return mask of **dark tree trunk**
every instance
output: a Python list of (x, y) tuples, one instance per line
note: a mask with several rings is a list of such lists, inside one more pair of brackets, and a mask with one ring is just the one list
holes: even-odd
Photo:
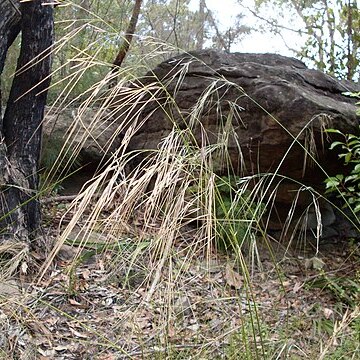
[[(129, 24), (125, 34), (124, 39), (121, 45), (117, 55), (113, 63), (112, 71), (114, 74), (122, 64), (130, 48), (131, 43), (135, 32), (141, 8), (142, 0), (135, 0), (134, 6)], [(110, 87), (116, 86), (116, 77), (110, 82)]]
[[(1, 75), (4, 67), (7, 51), (19, 33), (20, 31), (20, 20), (21, 16), (19, 8), (20, 6), (18, 0), (4, 0), (0, 5), (0, 14), (3, 14), (0, 18), (0, 75)], [(2, 101), (1, 86), (0, 89), (0, 103), (2, 106)], [(0, 119), (2, 119), (2, 109), (0, 105)], [(0, 126), (0, 131), (2, 131), (2, 122)], [(1, 83), (1, 77), (0, 78), (0, 85)]]
[[(47, 89), (50, 83), (49, 75), (51, 70), (50, 50), (53, 40), (53, 7), (48, 4), (48, 0), (34, 0), (20, 4), (21, 17), (19, 22), (21, 30), (21, 48), (15, 75), (1, 126), (2, 148), (0, 164), (2, 165), (0, 214), (2, 235), (14, 237), (18, 240), (29, 242), (36, 237), (40, 224), (40, 207), (37, 199), (38, 181), (38, 161), (40, 156), (42, 123), (46, 101)], [(9, 27), (6, 51), (18, 30), (18, 24), (15, 20)], [(3, 0), (4, 4), (0, 8), (13, 3), (18, 4), (18, 0)]]

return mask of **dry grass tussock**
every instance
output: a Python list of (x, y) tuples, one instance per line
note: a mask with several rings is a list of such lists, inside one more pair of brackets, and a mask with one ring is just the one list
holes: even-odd
[[(3, 331), (9, 337), (0, 339), (5, 353), (24, 358), (90, 358), (106, 359), (129, 358), (169, 359), (192, 358), (266, 359), (293, 358), (324, 358), (345, 341), (344, 334), (353, 336), (353, 324), (359, 321), (358, 307), (343, 313), (329, 293), (318, 289), (306, 290), (307, 279), (318, 276), (320, 270), (312, 265), (305, 267), (305, 260), (315, 256), (307, 254), (306, 259), (293, 255), (291, 248), (271, 241), (266, 233), (267, 211), (272, 207), (280, 177), (276, 173), (236, 178), (230, 169), (226, 177), (218, 176), (219, 164), (229, 164), (227, 149), (228, 141), (237, 141), (231, 118), (237, 116), (237, 104), (230, 104), (230, 113), (218, 135), (218, 143), (210, 144), (204, 131), (202, 145), (194, 141), (193, 128), (200, 125), (201, 115), (209, 102), (214, 103), (219, 87), (233, 88), (245, 97), (243, 90), (225, 79), (215, 77), (184, 121), (188, 126), (179, 128), (173, 113), (167, 112), (174, 128), (151, 153), (126, 152), (130, 139), (143, 124), (139, 119), (147, 99), (162, 96), (157, 105), (170, 104), (177, 117), (183, 115), (164, 85), (158, 82), (142, 87), (135, 81), (131, 65), (119, 70), (117, 86), (109, 90), (110, 75), (89, 89), (76, 114), (74, 127), (70, 129), (64, 150), (72, 148), (72, 156), (66, 156), (67, 161), (74, 161), (80, 150), (79, 141), (71, 146), (86, 109), (96, 103), (97, 112), (88, 130), (87, 135), (111, 112), (111, 100), (120, 95), (124, 100), (115, 111), (123, 115), (115, 137), (122, 133), (122, 143), (107, 163), (83, 188), (74, 201), (63, 206), (47, 204), (45, 212), (50, 218), (49, 236), (54, 240), (52, 249), (34, 282), (15, 286), (14, 296), (1, 299), (0, 317)], [(99, 62), (93, 57), (81, 61), (72, 78), (67, 79), (62, 96), (71, 90), (71, 82), (81, 81), (81, 74)], [(25, 250), (12, 248), (14, 256), (6, 277), (26, 261), (22, 255)], [(328, 268), (339, 270), (345, 266), (341, 260), (331, 260), (324, 257), (324, 262), (329, 261)], [(60, 160), (55, 163), (47, 181), (54, 181), (51, 174), (59, 174)], [(183, 66), (174, 75), (182, 82), (188, 66)], [(330, 332), (321, 330), (316, 320), (333, 325)], [(147, 58), (132, 66), (145, 66)], [(314, 204), (317, 209), (318, 195), (314, 193)], [(60, 223), (56, 229), (53, 224), (58, 218)], [(314, 252), (320, 257), (318, 243)], [(220, 117), (224, 111), (217, 104)], [(322, 231), (319, 224), (317, 239)], [(354, 355), (360, 348), (351, 349)]]

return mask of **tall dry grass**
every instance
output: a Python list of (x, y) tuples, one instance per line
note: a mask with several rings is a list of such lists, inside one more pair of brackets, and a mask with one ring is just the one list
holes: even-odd
[[(248, 96), (239, 86), (222, 77), (214, 76), (193, 107), (186, 115), (178, 108), (174, 94), (168, 92), (167, 84), (176, 80), (175, 89), (180, 88), (191, 63), (199, 60), (189, 54), (189, 60), (176, 69), (165, 82), (155, 78), (143, 86), (138, 80), (139, 68), (153, 76), (146, 64), (164, 50), (165, 45), (170, 51), (179, 51), (154, 39), (140, 39), (154, 49), (144, 57), (132, 59), (114, 75), (109, 71), (107, 75), (77, 97), (71, 97), (72, 91), (85, 73), (101, 66), (111, 68), (100, 59), (101, 45), (97, 39), (97, 50), (92, 52), (93, 43), (67, 61), (78, 64), (69, 75), (53, 86), (63, 87), (50, 111), (57, 111), (76, 104), (74, 121), (64, 141), (64, 146), (47, 179), (48, 184), (62, 180), (56, 178), (63, 168), (68, 168), (78, 158), (83, 145), (105, 118), (116, 122), (117, 128), (102, 151), (107, 160), (70, 205), (63, 217), (71, 221), (59, 225), (58, 234), (36, 280), (40, 285), (54, 269), (54, 260), (65, 243), (76, 248), (76, 255), (68, 267), (69, 274), (82, 264), (82, 253), (92, 241), (94, 233), (102, 240), (96, 246), (108, 276), (122, 276), (126, 286), (132, 272), (141, 274), (141, 280), (134, 290), (143, 289), (141, 301), (132, 309), (132, 316), (158, 308), (160, 322), (152, 335), (167, 355), (153, 349), (147, 354), (146, 335), (142, 339), (136, 326), (131, 330), (134, 338), (138, 337), (138, 345), (147, 357), (176, 358), (176, 346), (168, 339), (178, 315), (177, 302), (186, 297), (190, 310), (194, 305), (194, 297), (188, 284), (197, 278), (195, 267), (204, 268), (202, 275), (211, 274), (215, 262), (231, 264), (230, 270), (241, 277), (242, 290), (230, 299), (217, 284), (211, 289), (219, 294), (212, 299), (218, 307), (232, 311), (236, 307), (241, 320), (240, 326), (228, 327), (218, 334), (217, 338), (203, 336), (189, 354), (194, 357), (212, 353), (220, 341), (224, 342), (234, 359), (237, 352), (247, 358), (280, 358), (290, 345), (286, 342), (277, 344), (269, 350), (263, 330), (262, 310), (254, 294), (252, 280), (261, 265), (261, 252), (267, 251), (280, 278), (281, 272), (278, 255), (274, 251), (274, 245), (267, 233), (268, 214), (274, 205), (278, 187), (284, 179), (278, 172), (241, 177), (232, 170), (227, 149), (230, 141), (237, 143), (240, 159), (242, 151), (232, 124), (234, 118), (242, 119), (236, 102), (227, 104), (230, 110), (224, 111), (218, 98), (219, 90), (225, 88), (238, 92), (239, 96)], [(144, 108), (150, 104), (156, 104), (172, 124), (172, 129), (160, 141), (156, 148), (129, 152), (128, 147), (132, 138), (148, 119), (141, 116)], [(211, 143), (200, 120), (210, 102), (221, 119), (216, 143)], [(288, 253), (308, 215), (310, 207), (295, 227), (291, 225), (297, 205), (296, 197), (282, 232), (291, 234), (289, 243), (282, 246), (283, 256)], [(315, 217), (316, 257), (322, 232), (321, 212), (319, 206), (320, 194), (304, 186), (298, 190), (311, 192)], [(125, 345), (119, 345), (121, 338), (109, 339), (106, 333), (100, 333), (97, 338), (120, 354), (130, 357)], [(80, 33), (82, 28), (72, 27), (70, 32), (56, 43), (53, 51), (58, 52), (72, 38)], [(318, 165), (309, 133), (307, 145), (302, 145), (307, 161), (311, 160)], [(112, 141), (119, 137), (123, 140), (113, 154), (108, 154)], [(90, 123), (84, 119), (89, 107), (97, 110)], [(202, 129), (201, 143), (195, 140), (194, 128)], [(119, 79), (117, 86), (109, 88), (114, 76)], [(225, 242), (226, 254), (222, 253), (217, 245)], [(219, 168), (226, 169), (227, 177), (219, 176)], [(323, 358), (330, 347), (326, 345), (319, 356)], [(299, 143), (299, 134), (288, 149)], [(89, 123), (85, 132), (79, 132), (85, 123)], [(237, 286), (237, 275), (233, 275), (233, 285)], [(114, 108), (114, 99), (121, 99)], [(117, 326), (119, 330), (124, 324), (120, 321)], [(224, 198), (224, 187), (228, 195)], [(127, 301), (131, 307), (131, 296)], [(110, 333), (116, 333), (116, 326)]]

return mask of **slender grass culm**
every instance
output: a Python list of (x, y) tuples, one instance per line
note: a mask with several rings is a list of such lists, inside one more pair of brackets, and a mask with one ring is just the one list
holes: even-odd
[[(222, 96), (229, 91), (237, 94), (237, 99), (248, 96), (241, 87), (217, 74), (208, 77), (208, 85), (199, 96), (194, 106), (186, 111), (177, 105), (176, 94), (186, 80), (186, 75), (191, 64), (199, 60), (191, 54), (164, 79), (156, 79), (151, 66), (160, 57), (183, 51), (154, 38), (139, 38), (148, 52), (133, 55), (114, 76), (108, 59), (102, 57), (119, 35), (112, 26), (95, 14), (87, 13), (91, 20), (86, 25), (69, 22), (68, 33), (56, 42), (53, 52), (59, 52), (82, 31), (93, 29), (93, 42), (81, 49), (77, 48), (72, 58), (55, 69), (53, 87), (62, 89), (54, 99), (49, 113), (69, 107), (74, 110), (74, 121), (51, 169), (46, 170), (45, 188), (71, 177), (65, 170), (75, 168), (79, 172), (82, 146), (105, 119), (117, 128), (102, 151), (104, 159), (93, 176), (71, 202), (64, 204), (46, 204), (44, 217), (52, 214), (50, 223), (60, 217), (58, 226), (49, 230), (48, 238), (51, 248), (34, 281), (6, 298), (0, 294), (0, 332), (13, 335), (2, 343), (5, 350), (0, 356), (16, 358), (22, 356), (52, 358), (66, 354), (79, 358), (114, 359), (316, 359), (355, 358), (360, 350), (357, 342), (360, 325), (358, 304), (346, 310), (340, 302), (331, 307), (329, 293), (304, 279), (316, 280), (328, 270), (318, 262), (322, 226), (319, 202), (326, 201), (318, 192), (295, 181), (298, 191), (282, 229), (284, 243), (268, 234), (270, 218), (280, 184), (290, 180), (279, 173), (280, 164), (275, 172), (248, 174), (241, 147), (233, 123), (241, 124), (241, 109), (235, 101), (224, 102)], [(156, 146), (146, 149), (131, 149), (131, 141), (156, 111), (166, 115), (170, 131), (163, 131)], [(312, 210), (315, 214), (314, 247), (311, 253), (295, 253), (302, 226)], [(311, 139), (305, 144), (289, 133), (291, 140), (286, 157), (294, 145), (302, 146), (307, 162), (312, 161), (318, 166)], [(313, 201), (294, 225), (297, 201), (303, 192), (308, 192)], [(209, 134), (202, 121), (209, 108), (218, 115), (219, 128)], [(230, 143), (239, 150), (238, 169), (234, 169), (228, 150)], [(83, 88), (82, 79), (96, 73), (100, 76)], [(353, 262), (360, 253), (356, 244), (348, 256)], [(67, 77), (60, 78), (55, 74), (71, 64)], [(7, 267), (0, 280), (8, 278), (15, 268)], [(1, 262), (6, 262), (8, 249), (0, 250)], [(85, 121), (88, 107), (93, 109), (91, 121)], [(110, 144), (120, 139), (120, 145), (114, 150)], [(115, 76), (118, 80), (116, 86), (108, 88)], [(16, 267), (23, 265), (15, 256)], [(360, 296), (355, 285), (354, 296)], [(88, 124), (85, 132), (78, 130)], [(146, 108), (152, 109), (144, 116)]]

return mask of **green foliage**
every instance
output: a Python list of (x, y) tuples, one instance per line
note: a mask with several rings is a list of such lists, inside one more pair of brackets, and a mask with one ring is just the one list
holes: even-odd
[(57, 166), (56, 173), (63, 175), (65, 175), (70, 172), (79, 169), (82, 165), (81, 155), (74, 156), (74, 150), (70, 146), (66, 146), (64, 139), (55, 138), (51, 138), (51, 139), (46, 136), (44, 136), (43, 146), (41, 156), (41, 164), (40, 168), (45, 172), (49, 172), (53, 168), (56, 163)]
[(348, 333), (343, 336), (341, 340), (342, 340), (340, 344), (332, 352), (328, 354), (327, 359), (331, 360), (348, 359), (357, 359), (360, 351), (360, 319), (357, 318), (351, 322), (349, 326)]
[(82, 157), (78, 154), (74, 157), (74, 150), (69, 146), (64, 144), (66, 140), (58, 138), (49, 138), (45, 135), (40, 160), (40, 176), (41, 188), (46, 190), (45, 192), (57, 193), (63, 189), (61, 184), (63, 180), (82, 167)]
[(354, 307), (358, 305), (360, 301), (360, 273), (358, 272), (354, 278), (346, 277), (340, 277), (330, 276), (325, 273), (321, 273), (319, 277), (309, 283), (308, 285), (313, 288), (319, 288), (330, 291), (336, 299), (340, 302), (349, 306)]
[(6, 104), (10, 91), (12, 83), (16, 68), (17, 60), (20, 53), (20, 36), (18, 36), (8, 51), (2, 75), (0, 86), (3, 99), (2, 106)]
[(335, 320), (334, 318), (329, 318), (329, 319), (318, 317), (313, 321), (315, 335), (320, 338), (326, 335), (333, 338), (332, 343), (336, 344), (336, 346), (328, 346), (326, 352), (326, 357), (322, 357), (330, 360), (349, 359), (354, 359), (358, 357), (354, 357), (359, 353), (360, 345), (360, 337), (360, 319), (356, 314), (350, 322), (345, 328), (340, 336), (334, 338), (332, 334), (336, 334), (339, 327), (339, 320)]
[(49, 92), (49, 102), (53, 103), (58, 100), (67, 97), (76, 98), (80, 101), (85, 99), (89, 88), (103, 79), (109, 71), (110, 65), (115, 58), (118, 48), (122, 41), (121, 31), (126, 27), (132, 4), (128, 2), (115, 2), (107, 0), (97, 1), (88, 1), (74, 0), (72, 1), (63, 1), (62, 6), (58, 6), (55, 10), (55, 26), (56, 42), (53, 57), (53, 64), (52, 85)]
[[(360, 13), (356, 3), (357, 2), (344, 0), (328, 1), (308, 0), (304, 1), (296, 0), (289, 1), (281, 0), (255, 0), (256, 7), (264, 6), (269, 7), (274, 6), (277, 11), (272, 10), (276, 16), (272, 18), (266, 18), (266, 26), (274, 33), (281, 33), (290, 26), (291, 30), (303, 35), (306, 40), (305, 44), (300, 51), (294, 50), (300, 58), (306, 61), (311, 61), (317, 68), (340, 78), (345, 78), (349, 80), (358, 79), (359, 63), (358, 50), (360, 43), (360, 38), (358, 30), (360, 22)], [(302, 23), (297, 29), (292, 26), (297, 22), (292, 20), (292, 25), (284, 21), (289, 18), (294, 19), (301, 19)]]
[(360, 136), (352, 134), (344, 134), (340, 131), (335, 129), (328, 129), (327, 133), (334, 133), (339, 135), (343, 139), (332, 143), (330, 149), (339, 149), (339, 157), (344, 163), (344, 164), (350, 171), (348, 175), (342, 174), (337, 174), (336, 176), (330, 177), (325, 181), (326, 185), (326, 194), (335, 193), (346, 201), (346, 206), (348, 206), (356, 213), (360, 213)]
[(253, 323), (251, 318), (244, 318), (244, 322), (242, 328), (238, 332), (234, 332), (230, 337), (228, 344), (224, 348), (225, 358), (228, 359), (248, 359), (246, 360), (271, 358), (274, 353), (274, 349), (271, 345), (271, 342), (266, 342), (264, 341), (270, 337), (270, 330), (266, 323), (262, 322), (256, 325)]
[[(238, 176), (225, 176), (216, 178), (214, 186), (214, 200), (213, 204), (215, 219), (215, 228), (217, 245), (219, 249), (232, 252), (238, 247), (241, 247), (253, 232), (260, 219), (261, 215), (264, 211), (264, 206), (253, 201), (250, 191), (239, 188), (243, 180)], [(194, 192), (199, 190), (198, 186), (194, 186), (190, 191)]]
[(219, 248), (226, 250), (233, 249), (237, 246), (241, 246), (242, 244), (250, 234), (250, 228), (253, 218), (253, 213), (255, 212), (254, 205), (251, 205), (250, 195), (248, 191), (242, 192), (240, 193), (237, 189), (238, 182), (240, 179), (236, 176), (231, 176), (229, 177), (219, 177), (215, 183), (215, 202), (216, 226), (216, 230)]

